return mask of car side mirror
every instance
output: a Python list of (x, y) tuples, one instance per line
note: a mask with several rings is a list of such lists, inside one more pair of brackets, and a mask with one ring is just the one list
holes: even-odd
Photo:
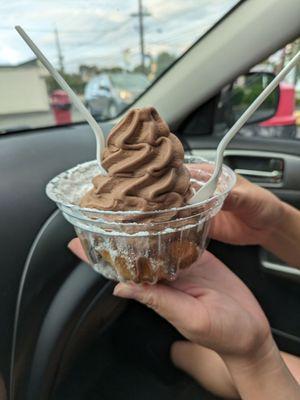
[[(220, 99), (221, 108), (223, 108), (224, 118), (228, 127), (231, 127), (263, 90), (273, 79), (275, 75), (268, 72), (250, 72), (246, 74), (239, 76), (227, 89), (222, 92)], [(280, 91), (278, 86), (255, 112), (249, 120), (248, 119), (247, 125), (264, 121), (269, 119), (274, 116), (277, 110), (279, 101)]]

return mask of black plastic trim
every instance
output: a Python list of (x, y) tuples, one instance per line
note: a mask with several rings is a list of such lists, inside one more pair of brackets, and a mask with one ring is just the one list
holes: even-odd
[(47, 229), (48, 227), (58, 214), (60, 210), (56, 210), (49, 218), (46, 222), (42, 227), (35, 239), (31, 247), (27, 258), (24, 267), (20, 282), (16, 305), (16, 309), (14, 319), (13, 333), (12, 346), (11, 356), (10, 371), (10, 398), (13, 399), (14, 397), (14, 369), (16, 354), (16, 345), (18, 329), (18, 324), (20, 316), (21, 303), (25, 284), (26, 277), (31, 264), (32, 258), (41, 238)]
[[(257, 150), (261, 150), (269, 152), (279, 152), (285, 154), (297, 155), (298, 157), (300, 154), (300, 140), (286, 139), (279, 139), (275, 138), (271, 139), (257, 138), (241, 138), (237, 137), (228, 145), (228, 149), (250, 150), (253, 151)], [(203, 150), (208, 149), (216, 149), (218, 144), (220, 141), (220, 137), (209, 135), (204, 136), (188, 135), (184, 135), (189, 144), (190, 148), (195, 149), (199, 149)]]
[[(26, 400), (50, 399), (57, 379), (58, 370), (62, 361), (64, 351), (70, 340), (78, 328), (78, 322), (82, 316), (94, 301), (96, 296), (98, 303), (98, 314), (102, 312), (101, 307), (108, 307), (107, 300), (111, 295), (113, 284), (95, 273), (91, 274), (89, 268), (86, 264), (82, 263), (76, 267), (71, 275), (62, 286), (55, 297), (45, 317), (35, 349), (30, 375), (28, 382)], [(120, 300), (113, 298), (113, 305), (112, 309), (115, 309)], [(112, 319), (116, 315), (111, 315)]]

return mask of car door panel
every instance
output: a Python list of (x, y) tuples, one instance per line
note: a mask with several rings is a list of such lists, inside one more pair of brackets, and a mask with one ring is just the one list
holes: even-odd
[[(238, 163), (239, 159), (248, 158), (252, 159), (251, 167), (257, 165), (254, 169), (258, 172), (262, 171), (260, 164), (260, 159), (279, 160), (282, 162), (282, 179), (271, 182), (267, 179), (262, 178), (258, 179), (255, 175), (247, 174), (245, 177), (271, 190), (279, 196), (287, 199), (291, 202), (298, 202), (300, 191), (300, 180), (297, 173), (300, 169), (300, 141), (296, 140), (273, 140), (269, 142), (260, 138), (254, 139), (238, 138), (229, 144), (228, 148), (225, 152), (224, 162), (235, 170), (239, 167)], [(205, 136), (196, 138), (192, 136), (185, 135), (185, 140), (187, 143), (186, 151), (191, 151), (194, 155), (198, 155), (213, 161), (215, 156), (215, 150), (220, 140), (221, 139), (213, 136)]]
[(300, 283), (300, 268), (291, 267), (287, 264), (269, 252), (263, 249), (261, 249), (259, 254), (260, 258), (260, 262), (264, 271), (267, 273), (290, 280)]
[(260, 259), (260, 248), (257, 246), (233, 246), (221, 243), (213, 240), (208, 248), (227, 265), (234, 272), (243, 280), (255, 295), (263, 308), (270, 322), (272, 328), (275, 330), (277, 338), (281, 339), (281, 337), (285, 338), (283, 350), (292, 352), (296, 354), (300, 355), (300, 322), (296, 310), (298, 310), (300, 305), (299, 294), (299, 282), (295, 282), (266, 272), (262, 267)]
[[(248, 138), (244, 137), (238, 137), (233, 139), (231, 143), (229, 144), (228, 149), (234, 149), (243, 150), (275, 152), (300, 156), (300, 141), (295, 139), (265, 139), (257, 137)], [(220, 137), (208, 134), (199, 135), (195, 134), (189, 134), (189, 132), (179, 132), (175, 134), (177, 134), (180, 138), (184, 136), (184, 138), (188, 143), (190, 149), (194, 149), (206, 151), (204, 150), (208, 149), (216, 149), (217, 146), (221, 138)]]

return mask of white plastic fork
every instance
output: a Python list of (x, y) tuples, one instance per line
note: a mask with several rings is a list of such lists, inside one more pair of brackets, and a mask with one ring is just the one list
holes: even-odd
[(211, 177), (194, 195), (188, 202), (192, 204), (203, 201), (211, 197), (214, 193), (218, 183), (218, 179), (221, 173), (225, 149), (230, 142), (244, 125), (247, 121), (273, 90), (278, 86), (280, 82), (296, 64), (300, 59), (300, 50), (261, 93), (241, 116), (235, 123), (222, 139), (219, 144), (216, 151), (215, 168)]
[(95, 135), (97, 145), (96, 148), (96, 155), (97, 161), (102, 175), (107, 175), (106, 171), (102, 165), (102, 157), (105, 145), (105, 138), (103, 132), (101, 128), (95, 119), (88, 110), (83, 103), (72, 89), (41, 51), (27, 34), (20, 26), (15, 26), (15, 29), (37, 57), (57, 82), (68, 94), (72, 101), (84, 118), (87, 121)]

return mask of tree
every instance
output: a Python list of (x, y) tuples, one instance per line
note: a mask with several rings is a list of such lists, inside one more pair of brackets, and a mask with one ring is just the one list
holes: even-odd
[[(62, 73), (63, 78), (65, 79), (67, 83), (71, 86), (74, 91), (79, 94), (82, 94), (84, 90), (85, 82), (84, 82), (79, 74), (74, 74)], [(61, 88), (56, 81), (52, 76), (48, 76), (47, 78), (46, 76), (46, 81), (48, 93), (51, 94), (54, 90), (61, 89)]]
[(147, 75), (150, 73), (150, 67), (148, 66), (137, 65), (133, 70), (133, 72), (140, 73)]
[(160, 53), (159, 53), (156, 59), (157, 68), (156, 69), (155, 77), (158, 77), (162, 73), (176, 60), (176, 56), (167, 52), (162, 52)]

